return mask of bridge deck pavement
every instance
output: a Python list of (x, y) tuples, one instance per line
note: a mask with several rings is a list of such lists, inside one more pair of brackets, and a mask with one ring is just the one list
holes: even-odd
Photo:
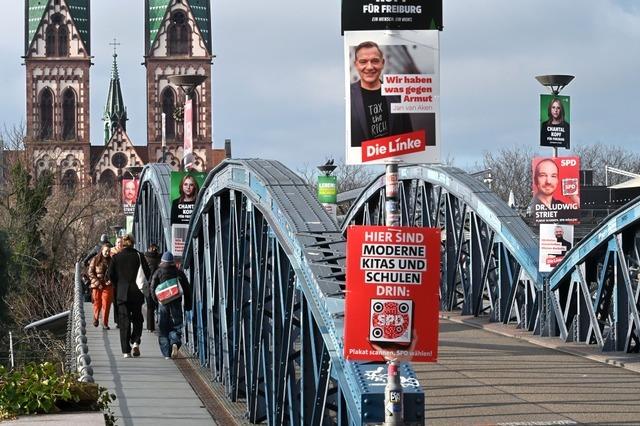
[(116, 415), (119, 425), (152, 425), (157, 426), (186, 424), (199, 426), (216, 424), (197, 395), (177, 367), (173, 360), (165, 360), (158, 347), (157, 335), (143, 331), (141, 347), (141, 357), (123, 359), (119, 341), (119, 331), (112, 322), (110, 330), (104, 330), (100, 327), (92, 327), (92, 308), (90, 303), (85, 303), (85, 316), (87, 323), (87, 338), (95, 382), (117, 395), (116, 401), (112, 405), (112, 410)]
[(428, 425), (493, 425), (628, 424), (640, 424), (640, 376), (637, 369), (637, 356), (618, 353), (603, 355), (596, 349), (584, 346), (563, 344), (556, 338), (537, 338), (510, 325), (488, 323), (484, 320), (447, 314), (441, 315), (439, 358), (436, 364), (413, 364), (426, 395), (426, 417)]

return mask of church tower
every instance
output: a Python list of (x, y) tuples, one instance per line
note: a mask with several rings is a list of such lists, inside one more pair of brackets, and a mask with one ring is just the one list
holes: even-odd
[(74, 186), (80, 182), (90, 182), (90, 138), (89, 97), (90, 85), (89, 70), (91, 65), (90, 42), (90, 0), (25, 0), (25, 46), (26, 86), (26, 148), (33, 162), (33, 172), (38, 175), (45, 171), (53, 173), (57, 181), (66, 186)]
[(223, 155), (223, 150), (212, 150), (211, 94), (212, 80), (211, 65), (213, 57), (211, 41), (210, 0), (145, 0), (145, 62), (147, 78), (147, 138), (150, 162), (158, 162), (162, 160), (162, 114), (165, 113), (165, 131), (167, 147), (166, 162), (172, 164), (175, 169), (180, 169), (183, 155), (183, 119), (185, 95), (181, 88), (170, 83), (168, 77), (172, 75), (200, 75), (208, 77), (197, 89), (193, 99), (193, 152), (195, 156), (195, 168), (201, 170), (209, 169), (221, 159), (216, 160), (213, 156)]
[[(127, 113), (122, 94), (117, 63), (117, 54), (114, 49), (111, 76), (106, 106), (103, 116), (104, 126), (104, 143), (107, 144), (119, 127), (126, 131)], [(116, 44), (114, 40), (114, 46)]]

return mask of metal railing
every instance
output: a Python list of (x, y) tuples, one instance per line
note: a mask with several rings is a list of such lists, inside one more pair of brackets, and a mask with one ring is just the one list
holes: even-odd
[(91, 366), (91, 359), (89, 355), (89, 348), (87, 343), (86, 330), (86, 324), (84, 308), (84, 301), (81, 276), (81, 263), (77, 261), (75, 269), (74, 296), (73, 302), (67, 328), (67, 370), (72, 372), (75, 371), (79, 374), (79, 381), (93, 383), (93, 369)]

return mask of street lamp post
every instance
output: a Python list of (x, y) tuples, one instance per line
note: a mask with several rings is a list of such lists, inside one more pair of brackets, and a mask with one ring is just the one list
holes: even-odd
[(186, 98), (184, 113), (184, 145), (183, 166), (185, 170), (189, 170), (192, 166), (193, 162), (193, 151), (192, 110), (191, 106), (193, 97), (197, 87), (207, 79), (207, 75), (173, 75), (168, 77), (169, 82), (181, 88), (185, 94)]

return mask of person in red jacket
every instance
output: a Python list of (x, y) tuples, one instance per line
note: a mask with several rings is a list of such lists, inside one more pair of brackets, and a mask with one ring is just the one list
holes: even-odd
[(106, 275), (111, 259), (110, 252), (111, 244), (104, 244), (99, 253), (91, 259), (88, 270), (88, 275), (90, 279), (90, 285), (92, 296), (94, 315), (93, 325), (96, 327), (99, 325), (101, 313), (102, 315), (102, 326), (104, 330), (110, 330), (108, 318), (113, 297), (113, 288), (110, 281)]

